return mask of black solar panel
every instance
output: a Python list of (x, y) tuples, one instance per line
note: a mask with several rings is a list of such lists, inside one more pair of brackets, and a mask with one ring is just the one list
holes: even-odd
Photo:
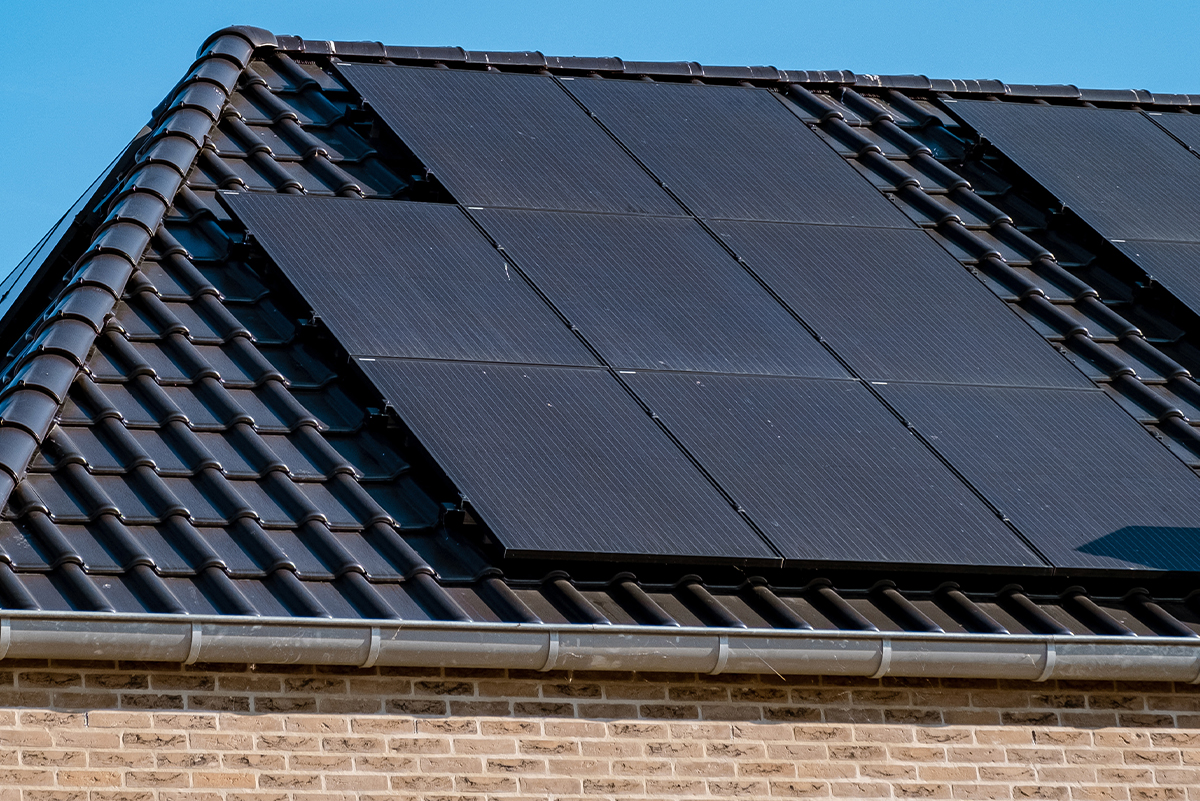
[(355, 89), (459, 202), (469, 205), (683, 215), (682, 210), (561, 88), (551, 76), (341, 63), (338, 68)]
[(1200, 117), (1194, 114), (1186, 113), (1146, 113), (1150, 119), (1162, 127), (1188, 147), (1200, 153)]
[(892, 383), (879, 388), (884, 396), (967, 480), (1004, 513), (1023, 534), (1059, 568), (1120, 568), (1170, 570), (1200, 570), (1200, 480), (1100, 391), (975, 387)]
[(695, 221), (683, 219), (504, 210), (484, 210), (471, 212), (506, 252), (612, 366), (624, 368), (840, 377), (847, 375), (834, 358)]
[(730, 560), (778, 558), (606, 370), (381, 360), (361, 364), (405, 423), (462, 492), (509, 553), (517, 555), (574, 554), (689, 557)]
[(905, 380), (1005, 385), (1091, 387), (1086, 378), (921, 230), (853, 228), (714, 220), (712, 228), (750, 267), (864, 378), (875, 380)]
[(961, 101), (948, 104), (948, 108), (1107, 238), (1122, 238), (1200, 241), (1200, 206), (1194, 202), (1200, 191), (1200, 160), (1140, 112), (1126, 110), (1034, 105), (983, 101)]
[(699, 217), (907, 227), (913, 224), (766, 89), (740, 87), (661, 83), (579, 78), (564, 85)]
[(748, 376), (700, 376), (676, 373), (641, 372), (625, 377), (638, 394), (789, 560), (832, 562), (1042, 566), (1042, 561), (965, 485), (858, 382)]
[(223, 196), (233, 210), (351, 355), (360, 355), (584, 365), (596, 363), (588, 350), (456, 206), (239, 193)]
[(1160, 284), (1178, 299), (1194, 311), (1200, 313), (1200, 244), (1188, 243), (1132, 240), (1116, 243), (1119, 248)]

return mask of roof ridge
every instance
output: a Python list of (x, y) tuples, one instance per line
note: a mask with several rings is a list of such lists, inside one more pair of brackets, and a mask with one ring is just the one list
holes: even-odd
[(156, 111), (147, 136), (119, 188), (114, 190), (108, 213), (95, 230), (89, 244), (72, 269), (74, 274), (44, 314), (30, 327), (16, 347), (0, 384), (0, 508), (5, 504), (46, 437), (67, 398), (67, 391), (84, 367), (86, 359), (181, 186), (259, 43), (266, 43), (260, 29), (238, 28), (219, 31), (207, 39), (194, 64)]
[(309, 40), (293, 35), (276, 35), (258, 27), (238, 25), (221, 29), (206, 39), (200, 53), (215, 39), (224, 35), (238, 36), (258, 48), (270, 48), (292, 53), (341, 57), (453, 62), (482, 65), (622, 73), (638, 76), (758, 81), (917, 90), (940, 93), (998, 95), (1018, 99), (1057, 99), (1107, 103), (1142, 103), (1187, 106), (1200, 105), (1200, 94), (1154, 93), (1144, 89), (1089, 89), (1070, 84), (1008, 84), (996, 79), (939, 79), (917, 74), (882, 75), (859, 74), (849, 70), (785, 70), (770, 66), (707, 65), (686, 61), (630, 61), (608, 56), (547, 56), (539, 51), (471, 51), (455, 46), (422, 47), (386, 45), (378, 41)]

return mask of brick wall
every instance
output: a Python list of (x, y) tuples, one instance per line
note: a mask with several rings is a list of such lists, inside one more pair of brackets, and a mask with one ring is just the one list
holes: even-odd
[(5, 662), (0, 671), (0, 800), (176, 801), (425, 798), (613, 798), (854, 797), (1125, 799), (1200, 798), (1200, 689), (1185, 685), (1060, 682), (1043, 684), (984, 681), (849, 680), (811, 677), (590, 674), (376, 669), (367, 671), (271, 666), (181, 666), (160, 664)]

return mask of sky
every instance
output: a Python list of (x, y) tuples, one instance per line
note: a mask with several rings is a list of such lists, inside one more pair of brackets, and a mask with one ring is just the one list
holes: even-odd
[(6, 33), (0, 46), (0, 109), (0, 276), (15, 266), (145, 124), (152, 110), (189, 68), (204, 37), (227, 24), (247, 24), (315, 40), (370, 40), (399, 45), (454, 45), (476, 50), (538, 50), (550, 55), (613, 55), (632, 60), (686, 60), (709, 64), (770, 65), (785, 69), (844, 69), (866, 74), (923, 74), (931, 77), (996, 78), (1009, 83), (1069, 83), (1088, 88), (1132, 88), (1200, 94), (1200, 51), (1191, 40), (1200, 23), (1200, 3), (1063, 2), (1014, 0), (1003, 3), (858, 0), (851, 2), (795, 0), (669, 0), (556, 0), (456, 0), (452, 2), (393, 0), (206, 0), (202, 2), (0, 0)]

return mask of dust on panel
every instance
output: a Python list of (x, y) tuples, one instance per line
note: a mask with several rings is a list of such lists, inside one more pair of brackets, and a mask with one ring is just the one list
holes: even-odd
[(811, 562), (1044, 567), (1044, 563), (963, 483), (858, 382), (748, 376), (700, 376), (677, 373), (640, 372), (625, 377), (636, 392), (789, 560)]
[(680, 557), (734, 560), (773, 560), (774, 553), (606, 370), (387, 360), (361, 364), (399, 416), (447, 474), (511, 555), (571, 554)]
[(884, 397), (975, 487), (1010, 519), (1016, 528), (1059, 568), (1200, 570), (1200, 479), (1100, 391), (952, 386), (891, 383), (879, 388)]
[(711, 228), (862, 377), (873, 380), (901, 380), (1003, 385), (1090, 387), (1088, 380), (1002, 302), (920, 230), (853, 228), (714, 220)]
[(302, 198), (287, 196), (243, 193), (223, 195), (224, 199), (350, 354), (360, 355), (584, 365), (596, 363), (589, 352), (456, 206), (394, 201)]
[(1105, 237), (1200, 242), (1200, 207), (1194, 200), (1200, 193), (1200, 160), (1139, 111), (1034, 105), (986, 101), (957, 101), (947, 107)]
[(768, 90), (756, 88), (577, 78), (564, 85), (699, 217), (903, 227), (913, 224)]
[(681, 215), (683, 211), (561, 88), (551, 76), (343, 63), (337, 67), (366, 102), (461, 204), (468, 205)]
[(681, 219), (503, 210), (471, 211), (502, 248), (613, 367), (839, 377), (847, 375), (834, 358), (695, 221)]

